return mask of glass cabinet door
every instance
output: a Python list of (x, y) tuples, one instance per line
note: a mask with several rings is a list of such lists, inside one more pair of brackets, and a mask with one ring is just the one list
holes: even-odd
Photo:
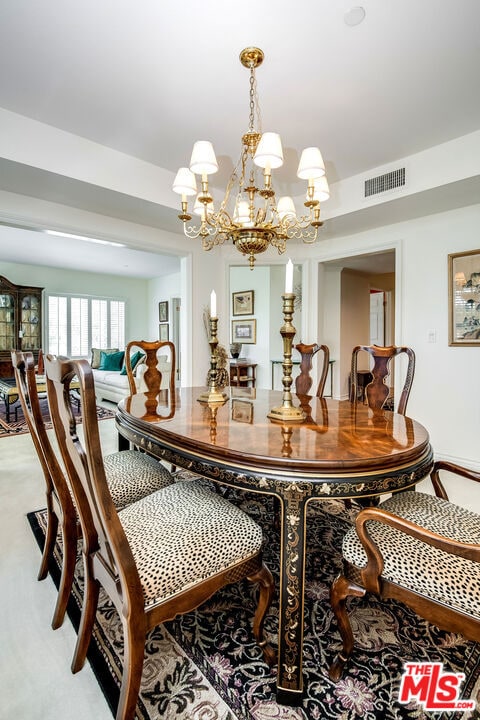
[(39, 350), (41, 346), (41, 301), (38, 295), (31, 294), (21, 295), (20, 302), (21, 311), (20, 324), (20, 333), (22, 350)]
[(9, 351), (16, 346), (15, 333), (15, 299), (13, 294), (7, 293), (2, 293), (0, 296), (0, 351)]

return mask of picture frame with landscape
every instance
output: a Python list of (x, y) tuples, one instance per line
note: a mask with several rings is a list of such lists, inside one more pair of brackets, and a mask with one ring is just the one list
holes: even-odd
[(246, 319), (244, 320), (232, 320), (232, 342), (236, 342), (244, 344), (256, 344), (256, 319)]
[(458, 253), (449, 254), (448, 259), (449, 291), (449, 346), (480, 346), (480, 249)]
[(169, 339), (169, 327), (168, 323), (161, 323), (163, 324), (159, 324), (159, 340), (163, 342), (168, 341)]
[(233, 316), (246, 315), (250, 315), (254, 313), (254, 290), (242, 291), (232, 293), (232, 312)]
[(159, 323), (169, 322), (168, 321), (168, 301), (160, 301), (159, 304)]

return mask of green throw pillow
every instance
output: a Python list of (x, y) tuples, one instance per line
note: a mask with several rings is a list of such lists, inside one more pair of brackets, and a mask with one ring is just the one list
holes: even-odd
[[(130, 360), (131, 364), (132, 372), (134, 371), (136, 367), (139, 363), (145, 356), (143, 352), (139, 351), (138, 351), (132, 355)], [(125, 365), (125, 362), (120, 373), (123, 375), (127, 375), (126, 363)]]
[(100, 363), (99, 370), (119, 371), (121, 370), (124, 358), (124, 351), (120, 351), (115, 353), (106, 353), (101, 350), (100, 357)]

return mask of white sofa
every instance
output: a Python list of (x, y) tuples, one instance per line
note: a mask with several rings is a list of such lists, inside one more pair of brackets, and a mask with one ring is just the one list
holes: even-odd
[[(106, 400), (117, 403), (126, 397), (130, 395), (130, 390), (127, 375), (120, 372), (122, 371), (102, 370), (98, 368), (93, 368), (93, 373), (95, 385), (95, 392), (97, 400)], [(162, 374), (162, 379), (160, 389), (168, 389), (172, 368), (167, 355), (159, 357), (157, 366)], [(144, 363), (139, 363), (134, 370), (135, 381), (138, 392), (143, 392), (147, 390), (143, 377), (147, 367)]]

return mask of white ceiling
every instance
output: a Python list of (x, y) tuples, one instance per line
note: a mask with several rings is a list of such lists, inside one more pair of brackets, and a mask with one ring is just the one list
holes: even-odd
[[(222, 169), (217, 176), (220, 185), (238, 158), (241, 134), (248, 128), (248, 73), (238, 60), (239, 51), (251, 44), (263, 48), (266, 60), (256, 73), (263, 129), (278, 131), (282, 135), (286, 164), (277, 174), (278, 190), (298, 194), (293, 178), (301, 148), (317, 144), (323, 152), (330, 184), (480, 129), (480, 93), (477, 88), (480, 65), (480, 0), (364, 0), (365, 20), (355, 28), (346, 26), (344, 16), (354, 3), (341, 0), (243, 0), (242, 4), (217, 0), (182, 0), (141, 0), (81, 0), (2, 0), (0, 7), (0, 107), (43, 122), (103, 144), (173, 171), (187, 163), (195, 139), (212, 139)], [(107, 212), (140, 217), (140, 222), (170, 229), (173, 213), (161, 212), (153, 206), (133, 207), (125, 197), (120, 204), (99, 188), (66, 187), (59, 177), (35, 178), (35, 172), (4, 161), (0, 166), (0, 188), (54, 199), (76, 197), (77, 206), (88, 205)]]

